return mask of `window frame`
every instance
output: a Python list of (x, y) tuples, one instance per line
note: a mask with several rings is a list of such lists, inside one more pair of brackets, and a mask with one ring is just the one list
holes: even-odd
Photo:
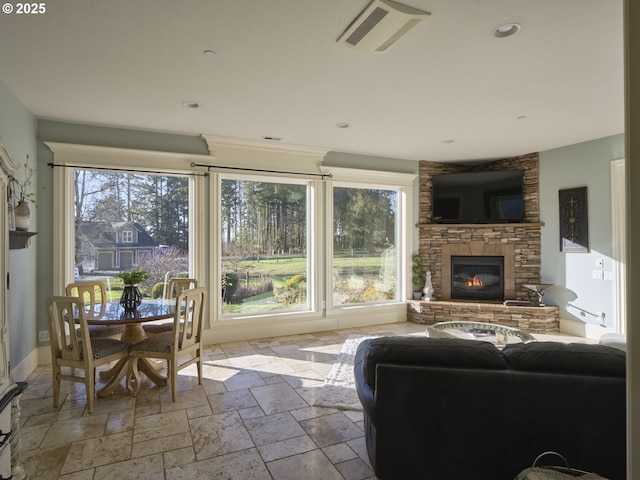
[(123, 230), (121, 233), (122, 239), (122, 243), (133, 243), (133, 237), (134, 239), (133, 231), (129, 230)]
[(210, 157), (204, 156), (174, 153), (49, 142), (44, 142), (54, 154), (53, 183), (53, 252), (53, 287), (55, 294), (63, 294), (65, 285), (73, 281), (74, 273), (75, 243), (67, 240), (74, 237), (74, 214), (73, 210), (74, 178), (73, 172), (75, 168), (110, 170), (123, 173), (147, 173), (173, 175), (189, 175), (189, 219), (192, 233), (189, 237), (189, 270), (195, 276), (204, 278), (204, 270), (201, 263), (193, 260), (203, 255), (206, 239), (204, 235), (206, 231), (196, 219), (205, 217), (205, 177), (201, 171), (197, 177), (190, 163)]
[[(53, 202), (53, 294), (63, 294), (65, 285), (73, 279), (74, 244), (66, 241), (73, 232), (73, 172), (68, 166), (86, 168), (92, 167), (143, 173), (147, 171), (170, 174), (191, 175), (189, 195), (191, 235), (189, 240), (190, 270), (208, 291), (203, 341), (213, 344), (251, 339), (405, 321), (407, 293), (410, 294), (410, 267), (412, 246), (417, 242), (412, 206), (415, 201), (414, 185), (417, 174), (323, 166), (327, 150), (283, 145), (266, 145), (262, 142), (203, 135), (211, 155), (204, 155), (46, 142), (54, 157), (52, 190)], [(219, 176), (227, 171), (222, 169), (242, 170), (252, 180), (269, 177), (276, 182), (284, 178), (311, 178), (312, 193), (308, 199), (308, 208), (314, 213), (308, 222), (308, 276), (315, 287), (308, 290), (308, 310), (229, 319), (221, 319), (221, 295), (217, 294), (221, 269), (217, 253), (220, 247), (220, 230), (219, 226), (220, 202), (217, 198)], [(347, 182), (358, 186), (395, 187), (400, 188), (399, 209), (402, 213), (400, 228), (402, 235), (400, 258), (400, 292), (397, 302), (378, 304), (356, 304), (333, 308), (328, 293), (331, 270), (332, 228), (325, 228), (331, 217), (332, 182)], [(288, 172), (294, 164), (296, 172)], [(263, 170), (265, 165), (274, 170)]]
[[(402, 199), (404, 195), (402, 189), (395, 185), (389, 186), (378, 184), (368, 184), (340, 181), (335, 181), (331, 183), (331, 190), (329, 194), (331, 207), (327, 209), (327, 219), (326, 224), (330, 234), (331, 243), (327, 245), (327, 263), (331, 264), (326, 271), (332, 274), (327, 276), (327, 308), (332, 309), (343, 309), (351, 307), (371, 306), (396, 303), (400, 301), (404, 301), (406, 288), (403, 281), (404, 275), (404, 271), (402, 267), (405, 241), (405, 234), (402, 228), (403, 223), (403, 213), (404, 203)], [(383, 190), (392, 191), (397, 193), (397, 206), (396, 217), (394, 227), (397, 244), (396, 246), (398, 258), (397, 273), (397, 287), (396, 298), (391, 300), (352, 303), (338, 304), (334, 304), (333, 291), (333, 262), (334, 258), (333, 239), (333, 219), (333, 206), (334, 190), (337, 188), (342, 188), (368, 190)]]
[(332, 180), (327, 183), (326, 217), (324, 225), (333, 226), (333, 186), (396, 190), (398, 194), (398, 217), (396, 227), (398, 238), (396, 246), (398, 250), (398, 292), (397, 301), (373, 302), (350, 304), (333, 305), (332, 284), (333, 258), (333, 227), (328, 227), (325, 232), (325, 243), (328, 247), (325, 274), (327, 289), (326, 309), (329, 315), (342, 315), (346, 312), (369, 307), (376, 308), (392, 307), (400, 302), (403, 306), (412, 293), (411, 282), (411, 266), (413, 238), (413, 226), (410, 221), (414, 218), (412, 205), (413, 183), (417, 175), (412, 174), (334, 167), (328, 167), (321, 170), (332, 175)]
[[(222, 299), (218, 300), (215, 305), (218, 319), (222, 322), (241, 320), (247, 318), (265, 318), (284, 315), (300, 315), (309, 314), (317, 311), (317, 276), (313, 274), (317, 269), (316, 264), (312, 259), (317, 258), (318, 245), (314, 234), (317, 230), (317, 220), (318, 214), (314, 210), (314, 206), (318, 203), (316, 199), (318, 188), (318, 181), (306, 179), (295, 179), (290, 177), (271, 175), (267, 176), (242, 173), (231, 174), (227, 173), (213, 173), (211, 177), (214, 207), (212, 211), (218, 212), (213, 218), (222, 219), (222, 181), (227, 180), (234, 180), (254, 182), (277, 183), (299, 185), (306, 185), (307, 196), (306, 201), (306, 242), (307, 248), (306, 263), (307, 285), (307, 308), (233, 314), (224, 313)], [(221, 222), (211, 222), (214, 229), (217, 247), (212, 254), (218, 260), (214, 269), (220, 273), (210, 281), (214, 285), (215, 279), (221, 278), (223, 270), (222, 263), (222, 235)]]

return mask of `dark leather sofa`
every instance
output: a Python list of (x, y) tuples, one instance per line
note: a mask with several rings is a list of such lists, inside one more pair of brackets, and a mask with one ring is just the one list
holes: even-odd
[(406, 479), (441, 480), (512, 480), (522, 470), (530, 466), (539, 453), (550, 450), (561, 453), (573, 467), (594, 472), (611, 480), (624, 480), (626, 468), (626, 432), (625, 353), (618, 349), (601, 345), (542, 342), (508, 345), (501, 351), (489, 342), (462, 339), (415, 337), (368, 338), (359, 345), (354, 364), (356, 388), (363, 407), (368, 455), (377, 477), (383, 480)]

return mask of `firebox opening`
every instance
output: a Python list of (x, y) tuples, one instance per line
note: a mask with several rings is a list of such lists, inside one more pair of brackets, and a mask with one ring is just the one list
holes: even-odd
[(504, 256), (451, 256), (451, 299), (504, 301)]

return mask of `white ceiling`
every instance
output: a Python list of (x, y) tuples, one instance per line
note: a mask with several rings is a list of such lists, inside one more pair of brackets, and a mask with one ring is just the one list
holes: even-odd
[[(623, 44), (622, 0), (403, 0), (406, 4), (432, 13), (385, 53), (366, 53), (339, 45), (336, 40), (369, 0), (47, 0), (45, 14), (0, 14), (0, 79), (38, 118), (195, 135), (208, 134), (251, 139), (282, 137), (282, 143), (327, 148), (331, 150), (404, 159), (442, 161), (494, 159), (549, 149), (620, 133), (624, 131)], [(491, 36), (494, 28), (510, 21), (523, 25), (517, 36), (500, 39)], [(186, 109), (181, 104), (187, 99), (201, 103), (200, 109)], [(216, 51), (214, 58), (202, 54), (207, 48)], [(336, 128), (341, 121), (351, 125), (347, 129)]]

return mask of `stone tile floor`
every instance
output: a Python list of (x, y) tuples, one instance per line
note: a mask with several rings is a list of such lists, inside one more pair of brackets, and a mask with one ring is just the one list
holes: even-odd
[[(96, 400), (93, 414), (87, 414), (84, 385), (63, 381), (60, 408), (52, 408), (51, 366), (39, 366), (27, 380), (29, 385), (21, 399), (21, 462), (31, 480), (93, 480), (122, 479), (151, 480), (214, 479), (237, 480), (352, 480), (375, 479), (367, 458), (361, 413), (312, 406), (316, 396), (349, 334), (398, 335), (425, 331), (423, 325), (401, 323), (212, 345), (205, 348), (202, 385), (198, 385), (195, 366), (178, 373), (178, 401), (172, 402), (169, 387), (158, 388), (145, 379), (138, 397), (130, 397), (123, 383), (113, 396)], [(548, 339), (565, 340), (570, 337), (542, 336)]]

